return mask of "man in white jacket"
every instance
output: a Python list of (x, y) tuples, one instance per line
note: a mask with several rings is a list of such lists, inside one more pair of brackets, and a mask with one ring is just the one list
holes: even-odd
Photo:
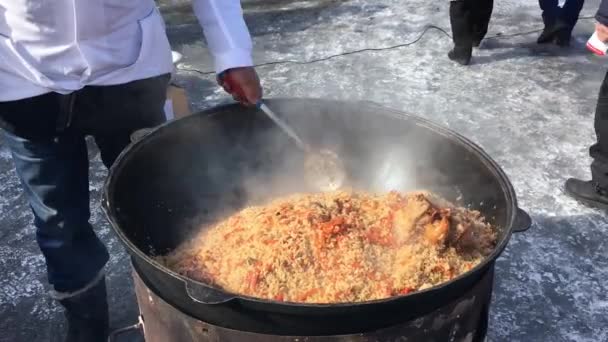
[[(0, 125), (34, 215), (37, 241), (46, 261), (49, 281), (53, 288), (52, 295), (64, 306), (68, 323), (67, 341), (105, 341), (108, 333), (108, 313), (103, 268), (108, 259), (108, 252), (94, 232), (89, 222), (88, 158), (85, 137), (92, 136), (99, 147), (104, 164), (109, 167), (129, 141), (129, 137), (135, 130), (160, 124), (164, 119), (163, 108), (167, 86), (173, 66), (171, 51), (163, 22), (153, 0), (0, 0)], [(238, 100), (247, 105), (255, 104), (261, 97), (261, 87), (251, 59), (251, 39), (243, 18), (239, 0), (193, 0), (194, 9), (204, 31), (218, 73), (229, 70), (233, 86), (239, 86)]]

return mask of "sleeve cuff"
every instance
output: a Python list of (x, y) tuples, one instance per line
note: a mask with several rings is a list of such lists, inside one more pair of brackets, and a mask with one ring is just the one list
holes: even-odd
[(253, 66), (253, 60), (251, 55), (251, 51), (239, 49), (234, 49), (224, 53), (214, 55), (215, 63), (215, 70), (217, 74), (229, 69), (240, 67), (249, 67)]
[(608, 16), (607, 16), (602, 13), (601, 15), (599, 11), (598, 11), (596, 15), (595, 14), (595, 19), (600, 23), (604, 25), (608, 26)]

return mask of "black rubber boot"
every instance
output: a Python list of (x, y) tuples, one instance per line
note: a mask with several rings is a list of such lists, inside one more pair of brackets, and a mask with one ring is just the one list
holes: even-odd
[(582, 203), (592, 207), (604, 209), (608, 209), (608, 190), (601, 187), (594, 181), (585, 181), (573, 178), (571, 178), (566, 181), (565, 186), (566, 193)]
[(556, 45), (563, 47), (567, 47), (570, 45), (571, 37), (572, 32), (573, 28), (565, 27), (562, 28), (557, 31), (556, 35), (555, 40)]
[(67, 298), (58, 300), (64, 308), (68, 326), (68, 331), (65, 342), (107, 342), (109, 331), (108, 305), (107, 301), (106, 292), (105, 278), (102, 277), (95, 285), (81, 293), (76, 294)]
[(555, 39), (558, 32), (554, 24), (549, 26), (545, 26), (538, 38), (537, 41), (538, 44), (545, 44), (552, 43)]
[(568, 44), (569, 42), (569, 38), (572, 28), (568, 29), (568, 25), (563, 22), (559, 20), (547, 20), (543, 19), (545, 26), (543, 30), (537, 40), (537, 44), (546, 44), (550, 43), (557, 42), (560, 32), (567, 29), (568, 35)]
[(462, 65), (466, 65), (470, 64), (470, 62), (472, 55), (472, 47), (465, 47), (463, 48), (459, 47), (455, 47), (450, 51), (448, 53), (448, 57), (449, 59), (458, 63)]
[(537, 44), (546, 44), (554, 42), (557, 34), (559, 30), (558, 24), (556, 18), (552, 16), (549, 17), (543, 13), (544, 28), (537, 40)]
[(467, 5), (464, 1), (450, 1), (450, 18), (454, 47), (448, 54), (448, 56), (451, 60), (463, 65), (468, 65), (471, 59), (473, 44), (471, 18), (471, 12)]
[(471, 13), (472, 31), (472, 43), (475, 48), (480, 46), (488, 31), (489, 24), (493, 10), (493, 0), (479, 0), (470, 9)]

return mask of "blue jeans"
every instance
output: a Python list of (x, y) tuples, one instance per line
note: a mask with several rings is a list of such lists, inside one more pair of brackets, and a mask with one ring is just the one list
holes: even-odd
[(28, 99), (0, 103), (0, 125), (4, 130), (5, 142), (12, 154), (14, 163), (34, 216), (36, 239), (46, 261), (49, 281), (57, 292), (72, 292), (82, 288), (94, 279), (103, 268), (109, 257), (106, 248), (96, 235), (89, 221), (90, 216), (88, 171), (89, 165), (85, 136), (93, 136), (99, 148), (104, 164), (109, 167), (128, 143), (130, 134), (137, 129), (156, 126), (164, 121), (163, 108), (169, 74), (121, 85), (98, 87), (87, 87), (69, 95), (51, 93)]
[(584, 4), (584, 0), (566, 0), (562, 8), (559, 7), (559, 0), (539, 0), (539, 4), (544, 14), (542, 14), (545, 25), (552, 25), (559, 21), (571, 28), (573, 28), (578, 20), (578, 18)]

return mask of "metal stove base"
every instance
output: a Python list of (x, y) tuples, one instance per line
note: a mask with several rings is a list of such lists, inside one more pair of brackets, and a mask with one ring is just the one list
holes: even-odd
[[(425, 317), (381, 330), (349, 335), (327, 336), (280, 336), (254, 333), (229, 329), (209, 324), (186, 315), (169, 304), (159, 297), (147, 287), (137, 273), (133, 272), (135, 290), (140, 310), (140, 323), (120, 330), (136, 329), (141, 328), (147, 342), (289, 342), (427, 342), (481, 342), (485, 341), (493, 281), (493, 268), (478, 284), (462, 297)], [(121, 332), (114, 332), (114, 336)]]

